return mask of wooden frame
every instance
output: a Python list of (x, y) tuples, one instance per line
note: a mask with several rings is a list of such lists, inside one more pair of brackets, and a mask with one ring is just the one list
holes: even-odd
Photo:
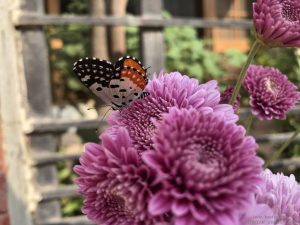
[[(224, 52), (230, 48), (235, 48), (243, 52), (247, 52), (249, 49), (249, 41), (246, 37), (246, 31), (240, 27), (236, 27), (233, 29), (225, 29), (225, 27), (214, 27), (211, 29), (206, 29), (205, 33), (207, 37), (211, 38), (213, 50), (217, 52)], [(223, 7), (217, 8), (217, 0), (210, 0), (205, 2), (204, 0), (205, 16), (209, 18), (217, 18), (220, 10), (219, 9), (225, 8), (222, 13), (224, 18), (228, 18), (234, 21), (238, 21), (243, 20), (247, 17), (245, 10), (245, 6), (242, 5), (240, 0), (223, 0), (221, 3), (225, 5), (228, 4), (229, 8)], [(252, 27), (252, 20), (250, 25)]]
[(81, 24), (82, 25), (96, 25), (111, 26), (126, 25), (144, 27), (152, 27), (161, 28), (171, 26), (192, 26), (196, 28), (210, 28), (214, 27), (235, 28), (241, 28), (248, 29), (252, 27), (252, 21), (247, 19), (239, 20), (235, 20), (227, 19), (223, 20), (219, 19), (186, 19), (180, 18), (164, 19), (159, 17), (139, 16), (127, 16), (123, 17), (107, 16), (100, 17), (84, 16), (71, 16), (39, 15), (34, 13), (16, 12), (13, 15), (13, 22), (16, 27), (20, 27), (55, 25)]

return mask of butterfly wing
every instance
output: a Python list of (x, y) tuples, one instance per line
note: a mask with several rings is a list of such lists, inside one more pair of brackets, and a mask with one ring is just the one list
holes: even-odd
[(111, 90), (113, 91), (113, 95), (115, 99), (114, 103), (123, 107), (126, 106), (140, 97), (142, 94), (146, 84), (146, 79), (139, 73), (137, 71), (130, 68), (123, 68), (120, 72), (120, 78), (118, 79), (113, 79), (111, 80), (111, 84), (112, 84), (118, 88), (112, 89)]
[(143, 66), (140, 61), (133, 57), (127, 56), (119, 59), (115, 65), (115, 68), (117, 77), (111, 80), (110, 85), (113, 98), (114, 98), (113, 103), (116, 107), (121, 108), (126, 106), (137, 99), (142, 97), (143, 91), (148, 81), (147, 77), (146, 70)]
[(119, 109), (126, 106), (135, 100), (150, 95), (143, 91), (148, 81), (146, 70), (143, 66), (140, 61), (133, 57), (127, 56), (119, 59), (114, 67), (109, 61), (86, 57), (75, 62), (74, 65), (73, 70), (82, 83), (92, 91), (95, 95), (101, 99), (108, 105), (112, 106), (113, 109)]
[(104, 60), (98, 59), (94, 57), (92, 58), (87, 57), (78, 60), (74, 63), (73, 70), (81, 82), (87, 87), (98, 97), (106, 103), (106, 104), (111, 105), (112, 98), (111, 94), (110, 83), (112, 79), (116, 78), (116, 74), (115, 69), (111, 62)]
[(147, 72), (147, 71), (140, 61), (134, 57), (128, 56), (124, 57), (119, 58), (115, 65), (116, 70), (121, 70), (125, 68), (129, 68), (136, 71), (146, 79), (146, 85), (148, 81)]

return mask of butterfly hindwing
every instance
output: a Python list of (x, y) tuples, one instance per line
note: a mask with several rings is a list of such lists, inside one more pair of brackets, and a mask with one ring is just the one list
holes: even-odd
[(139, 97), (143, 92), (145, 85), (145, 80), (137, 71), (127, 68), (123, 68), (120, 74), (120, 87), (117, 92), (113, 94), (121, 96), (120, 97), (120, 104), (124, 105), (125, 106), (129, 104), (139, 98)]

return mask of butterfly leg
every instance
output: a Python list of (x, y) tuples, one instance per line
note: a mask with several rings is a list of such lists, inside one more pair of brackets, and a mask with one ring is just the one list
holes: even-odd
[(137, 98), (140, 99), (144, 98), (150, 95), (150, 93), (148, 92), (142, 92), (142, 94)]

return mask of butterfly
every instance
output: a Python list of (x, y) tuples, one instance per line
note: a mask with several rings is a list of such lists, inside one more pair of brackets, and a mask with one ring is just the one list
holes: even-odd
[(96, 96), (102, 100), (114, 110), (121, 109), (127, 106), (132, 102), (140, 98), (144, 98), (150, 94), (146, 92), (143, 92), (148, 82), (148, 78), (147, 71), (140, 61), (133, 56), (120, 57), (114, 66), (111, 62), (93, 57), (86, 57), (78, 60), (74, 63), (73, 70), (82, 83), (92, 91)]

